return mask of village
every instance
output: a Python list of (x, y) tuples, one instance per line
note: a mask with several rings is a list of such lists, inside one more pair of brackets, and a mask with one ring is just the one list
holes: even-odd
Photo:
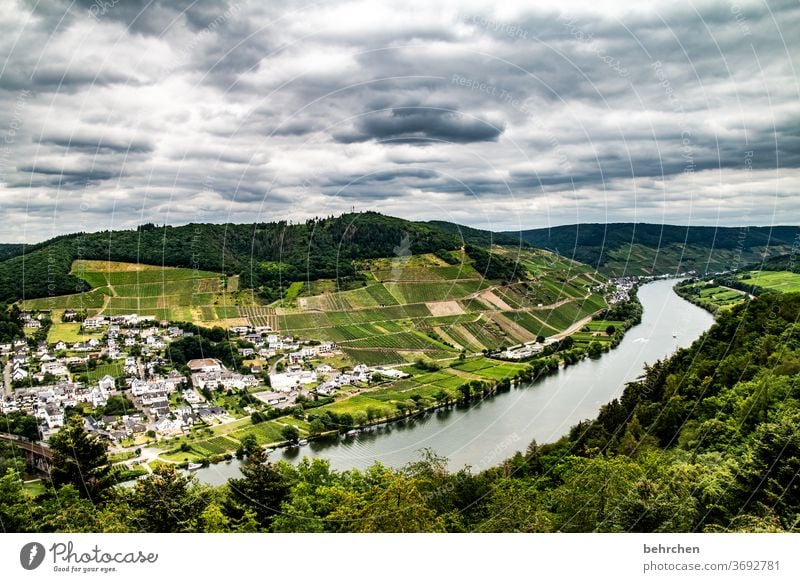
[[(92, 335), (85, 341), (31, 344), (29, 339), (0, 344), (0, 356), (5, 362), (0, 414), (22, 412), (38, 418), (41, 439), (46, 441), (76, 415), (82, 416), (87, 430), (99, 436), (117, 448), (137, 446), (188, 433), (195, 427), (224, 424), (255, 412), (277, 415), (286, 413), (300, 402), (334, 395), (343, 388), (369, 384), (374, 376), (399, 379), (409, 376), (397, 370), (363, 365), (343, 366), (342, 354), (334, 343), (305, 342), (293, 337), (282, 337), (267, 327), (232, 326), (227, 331), (244, 365), (231, 370), (218, 358), (194, 358), (183, 364), (168, 361), (169, 343), (194, 335), (175, 324), (157, 321), (152, 317), (132, 314), (112, 317), (102, 316), (88, 317), (82, 323), (81, 330)], [(22, 318), (28, 330), (38, 330), (49, 314), (23, 312)], [(67, 309), (61, 320), (74, 321), (75, 313)], [(97, 371), (104, 369), (116, 371), (100, 375)]]

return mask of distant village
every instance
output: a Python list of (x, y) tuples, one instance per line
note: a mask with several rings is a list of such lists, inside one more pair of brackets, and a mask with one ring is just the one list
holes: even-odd
[[(80, 328), (90, 339), (73, 342), (40, 343), (33, 347), (24, 339), (0, 345), (0, 353), (6, 361), (0, 413), (24, 412), (37, 417), (43, 439), (47, 439), (65, 425), (71, 415), (80, 413), (88, 430), (117, 445), (139, 444), (187, 433), (193, 427), (231, 422), (244, 414), (289, 409), (306, 400), (332, 396), (343, 388), (368, 384), (375, 378), (401, 378), (409, 376), (399, 370), (361, 365), (337, 368), (324, 360), (342, 356), (335, 343), (304, 342), (292, 337), (282, 337), (268, 327), (235, 326), (228, 329), (230, 336), (238, 339), (239, 355), (248, 365), (246, 369), (230, 370), (216, 358), (191, 359), (184, 365), (174, 365), (165, 357), (169, 343), (194, 334), (173, 324), (155, 321), (155, 317), (132, 315), (86, 317)], [(39, 329), (48, 313), (23, 312), (22, 318), (26, 328)], [(217, 398), (221, 395), (248, 395), (246, 405), (235, 412), (225, 405), (232, 399)], [(73, 321), (78, 317), (74, 311), (66, 310), (61, 321)], [(99, 375), (96, 371), (112, 365), (117, 373)]]

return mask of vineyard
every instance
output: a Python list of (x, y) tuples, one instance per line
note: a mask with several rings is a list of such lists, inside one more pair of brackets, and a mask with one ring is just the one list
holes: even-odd
[(240, 316), (235, 306), (227, 306), (228, 290), (238, 288), (238, 277), (226, 277), (211, 272), (192, 269), (103, 261), (78, 260), (73, 263), (72, 274), (86, 281), (94, 289), (81, 293), (22, 301), (22, 309), (54, 311), (54, 321), (58, 322), (61, 313), (67, 309), (86, 310), (87, 315), (125, 315), (134, 313), (163, 320), (207, 322), (229, 321)]
[[(355, 361), (371, 364), (397, 364), (418, 359), (451, 359), (463, 350), (470, 353), (492, 350), (557, 334), (605, 307), (603, 297), (591, 293), (591, 288), (603, 279), (583, 265), (542, 251), (516, 250), (512, 256), (526, 276), (520, 281), (505, 283), (483, 279), (468, 260), (451, 266), (433, 255), (421, 255), (365, 261), (361, 266), (366, 284), (351, 290), (339, 290), (336, 285), (316, 286), (322, 293), (298, 297), (294, 308), (284, 308), (285, 300), (276, 306), (277, 327), (284, 333), (312, 339), (334, 341)], [(304, 285), (303, 292), (311, 291), (315, 286)], [(250, 312), (240, 311), (252, 320)]]
[[(74, 261), (72, 272), (95, 288), (84, 293), (23, 301), (22, 308), (47, 310), (86, 309), (88, 314), (124, 315), (129, 314), (151, 315), (161, 320), (192, 321), (204, 325), (245, 325), (264, 328), (305, 339), (336, 342), (352, 360), (372, 364), (399, 364), (420, 359), (454, 359), (462, 351), (475, 354), (558, 334), (605, 307), (604, 298), (590, 291), (602, 278), (583, 265), (543, 251), (498, 248), (496, 252), (515, 261), (521, 276), (512, 282), (484, 279), (464, 252), (453, 252), (451, 260), (460, 260), (453, 265), (434, 255), (412, 255), (359, 262), (362, 278), (350, 279), (341, 285), (332, 280), (290, 283), (281, 299), (268, 306), (256, 304), (255, 294), (247, 290), (238, 291), (239, 278), (190, 269), (101, 261)], [(74, 333), (66, 328), (53, 333)]]

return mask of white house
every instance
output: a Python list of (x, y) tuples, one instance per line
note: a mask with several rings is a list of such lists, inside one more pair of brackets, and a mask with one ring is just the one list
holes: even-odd
[(169, 418), (165, 417), (155, 423), (155, 431), (159, 434), (165, 436), (169, 435), (182, 434), (182, 422), (178, 420), (170, 420)]
[(108, 325), (106, 318), (102, 316), (95, 316), (86, 318), (83, 323), (83, 328), (88, 330), (89, 329), (97, 329), (103, 326)]
[(115, 379), (109, 375), (105, 375), (99, 380), (98, 385), (99, 387), (107, 391), (112, 391), (115, 387)]
[(42, 364), (40, 369), (42, 374), (50, 374), (56, 376), (69, 376), (69, 370), (61, 363), (57, 361), (47, 362)]
[(385, 377), (397, 379), (401, 379), (410, 377), (410, 375), (406, 373), (399, 370), (388, 368), (377, 367), (374, 371)]
[(108, 400), (108, 392), (99, 386), (95, 386), (90, 392), (90, 396), (91, 400), (93, 406), (97, 408), (106, 405)]
[(303, 370), (299, 371), (293, 371), (282, 373), (270, 374), (270, 385), (274, 390), (283, 391), (287, 391), (292, 388), (306, 384), (317, 382), (317, 373), (314, 371), (308, 371)]
[(51, 430), (57, 428), (63, 427), (64, 423), (64, 417), (63, 413), (59, 407), (55, 405), (46, 405), (44, 409), (42, 416), (43, 419)]
[(23, 367), (15, 366), (12, 371), (11, 376), (12, 381), (19, 381), (23, 380), (28, 377), (28, 373)]

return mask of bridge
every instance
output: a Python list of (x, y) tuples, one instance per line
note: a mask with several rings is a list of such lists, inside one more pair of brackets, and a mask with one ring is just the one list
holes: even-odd
[(38, 471), (46, 474), (50, 473), (51, 464), (53, 456), (52, 450), (46, 445), (36, 443), (17, 435), (0, 432), (0, 440), (13, 443), (18, 448), (22, 450), (25, 455), (27, 463)]

